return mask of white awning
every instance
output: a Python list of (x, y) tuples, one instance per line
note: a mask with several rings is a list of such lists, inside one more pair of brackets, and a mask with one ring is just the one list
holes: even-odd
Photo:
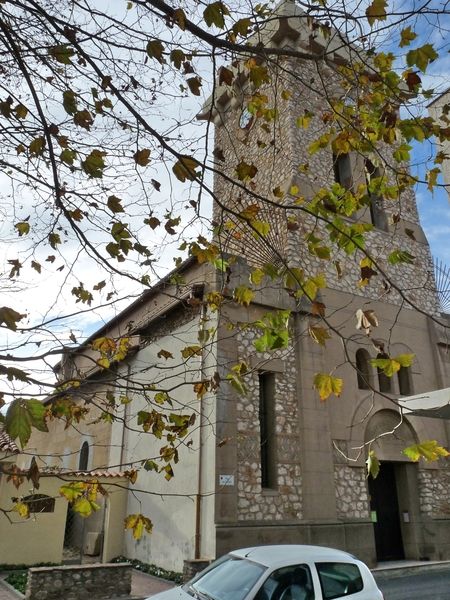
[(398, 403), (404, 410), (404, 415), (414, 415), (442, 419), (450, 419), (450, 388), (443, 389), (405, 397), (398, 399)]

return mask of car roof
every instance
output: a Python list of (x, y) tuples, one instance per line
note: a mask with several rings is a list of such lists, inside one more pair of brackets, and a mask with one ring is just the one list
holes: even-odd
[(322, 561), (353, 561), (358, 560), (350, 554), (344, 551), (326, 547), (309, 545), (269, 545), (267, 546), (261, 546), (245, 548), (230, 552), (231, 555), (249, 559), (268, 567), (277, 566), (286, 566), (294, 563)]

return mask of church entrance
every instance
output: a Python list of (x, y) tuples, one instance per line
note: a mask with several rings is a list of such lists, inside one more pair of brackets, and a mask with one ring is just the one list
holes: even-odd
[(370, 500), (371, 517), (373, 522), (377, 560), (380, 561), (399, 560), (404, 559), (405, 555), (401, 528), (396, 478), (396, 471), (399, 467), (393, 462), (382, 462), (379, 474), (374, 480), (371, 476), (368, 481)]

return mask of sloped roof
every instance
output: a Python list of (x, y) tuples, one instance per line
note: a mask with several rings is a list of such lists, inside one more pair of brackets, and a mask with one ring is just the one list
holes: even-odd
[(19, 449), (14, 442), (4, 430), (0, 424), (0, 452), (10, 453), (17, 454), (19, 453)]

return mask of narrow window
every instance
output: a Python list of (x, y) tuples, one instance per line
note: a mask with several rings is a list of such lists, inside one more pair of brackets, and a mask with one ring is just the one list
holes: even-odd
[(259, 373), (259, 409), (260, 443), (261, 475), (261, 488), (272, 489), (277, 489), (276, 455), (275, 432), (275, 408), (274, 403), (275, 381), (275, 377), (274, 373)]
[(54, 512), (55, 499), (49, 496), (41, 494), (33, 494), (23, 498), (23, 503), (27, 505), (30, 513), (37, 513)]
[(410, 367), (401, 367), (397, 374), (398, 375), (399, 391), (400, 395), (406, 396), (407, 395), (411, 395), (412, 391)]
[(351, 163), (349, 154), (341, 154), (337, 155), (333, 154), (333, 159), (334, 177), (336, 182), (340, 184), (344, 188), (349, 190), (352, 186), (352, 178)]
[(358, 349), (355, 356), (357, 373), (358, 388), (364, 390), (371, 389), (372, 385), (371, 376), (370, 362), (370, 357), (368, 353), (365, 349)]
[(388, 230), (387, 218), (383, 208), (383, 198), (377, 191), (376, 181), (382, 177), (379, 167), (375, 167), (370, 160), (366, 159), (365, 162), (365, 168), (366, 184), (368, 189), (368, 193), (370, 201), (370, 212), (372, 224), (377, 228), (386, 231)]
[(79, 470), (84, 471), (88, 470), (89, 452), (89, 446), (87, 442), (85, 441), (82, 445), (80, 452), (79, 461)]
[[(391, 378), (384, 373), (382, 369), (377, 368), (379, 388), (379, 391), (383, 393), (391, 393)], [(377, 356), (378, 359), (384, 359), (388, 358), (387, 354), (383, 353), (379, 353)]]

